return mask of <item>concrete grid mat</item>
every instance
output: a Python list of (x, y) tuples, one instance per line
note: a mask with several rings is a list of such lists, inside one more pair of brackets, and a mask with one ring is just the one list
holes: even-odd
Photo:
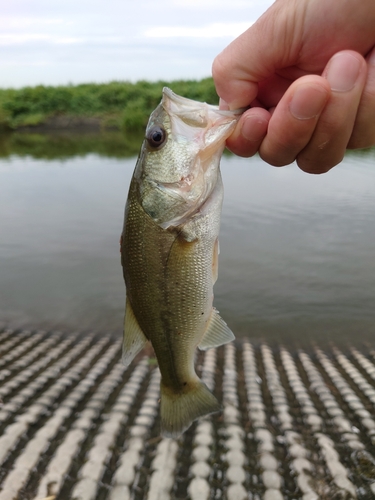
[(179, 439), (161, 438), (159, 434), (159, 395), (160, 373), (153, 357), (147, 353), (141, 354), (127, 370), (121, 363), (121, 336), (87, 333), (65, 334), (58, 332), (0, 329), (0, 500), (178, 500), (263, 500), (375, 499), (375, 346), (364, 344), (295, 347), (279, 345), (255, 344), (246, 339), (206, 352), (197, 352), (196, 363), (197, 372), (222, 403), (223, 412), (198, 420)]

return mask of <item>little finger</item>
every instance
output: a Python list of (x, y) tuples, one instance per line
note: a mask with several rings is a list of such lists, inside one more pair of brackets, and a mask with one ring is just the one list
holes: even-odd
[(367, 65), (367, 79), (362, 94), (352, 134), (347, 147), (351, 149), (366, 148), (375, 145), (375, 47), (366, 59)]
[(326, 78), (331, 88), (331, 96), (320, 117), (310, 141), (297, 157), (297, 163), (302, 170), (309, 173), (324, 173), (342, 161), (344, 155), (353, 130), (358, 108), (365, 83), (367, 70), (365, 60), (360, 54), (353, 51), (343, 51), (334, 55), (329, 62), (323, 74)]

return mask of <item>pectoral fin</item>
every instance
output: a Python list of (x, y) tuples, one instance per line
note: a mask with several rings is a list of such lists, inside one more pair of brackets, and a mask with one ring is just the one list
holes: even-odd
[(203, 338), (198, 346), (199, 350), (206, 350), (210, 348), (217, 347), (224, 344), (231, 342), (235, 339), (233, 332), (232, 332), (224, 321), (220, 316), (217, 310), (213, 308), (210, 320), (206, 331)]
[(142, 331), (135, 316), (132, 308), (127, 297), (126, 301), (123, 345), (122, 361), (125, 366), (127, 366), (131, 363), (134, 358), (142, 349), (148, 341), (148, 340)]

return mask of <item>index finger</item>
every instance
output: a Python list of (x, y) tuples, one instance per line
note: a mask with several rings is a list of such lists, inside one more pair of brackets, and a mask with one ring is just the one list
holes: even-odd
[(258, 91), (258, 85), (256, 81), (250, 81), (247, 74), (240, 69), (240, 65), (236, 66), (234, 60), (229, 56), (233, 49), (228, 47), (216, 57), (213, 63), (212, 69), (212, 73), (217, 93), (221, 99), (226, 103), (231, 110), (242, 108), (250, 104), (256, 98)]
[(295, 58), (298, 53), (298, 44), (288, 42), (288, 35), (285, 31), (284, 16), (279, 16), (280, 5), (276, 2), (247, 30), (241, 35), (230, 43), (214, 60), (212, 68), (212, 73), (218, 95), (227, 103), (230, 109), (235, 109), (247, 106), (256, 98), (258, 91), (258, 84), (276, 73), (277, 68), (288, 67), (295, 63)]

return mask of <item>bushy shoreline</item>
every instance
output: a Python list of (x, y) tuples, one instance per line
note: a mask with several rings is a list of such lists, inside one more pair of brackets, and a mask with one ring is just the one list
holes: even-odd
[(127, 130), (132, 132), (141, 130), (145, 127), (150, 113), (160, 101), (163, 86), (168, 86), (176, 93), (195, 100), (217, 104), (218, 98), (211, 78), (206, 78), (199, 81), (195, 80), (160, 81), (155, 82), (141, 81), (135, 83), (116, 81), (104, 84), (87, 84), (60, 86), (46, 86), (26, 87), (19, 89), (0, 89), (0, 128), (14, 130), (26, 128), (31, 129), (55, 129), (90, 128), (103, 129), (110, 128)]

